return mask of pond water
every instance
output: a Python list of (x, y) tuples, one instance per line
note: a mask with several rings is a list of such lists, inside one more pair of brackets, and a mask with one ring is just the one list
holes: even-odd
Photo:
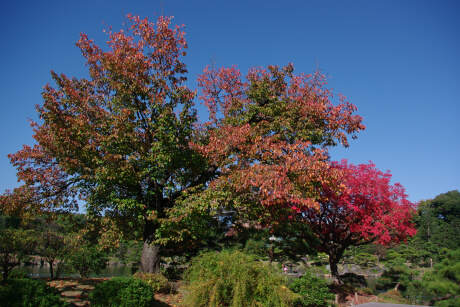
[[(103, 269), (100, 274), (90, 274), (90, 277), (102, 277), (125, 276), (130, 276), (138, 270), (138, 267), (133, 266), (129, 265), (111, 265)], [(49, 267), (45, 266), (33, 265), (25, 265), (21, 266), (17, 266), (12, 271), (23, 272), (27, 274), (32, 277), (50, 277)], [(60, 278), (61, 277), (78, 277), (78, 274), (61, 274)]]

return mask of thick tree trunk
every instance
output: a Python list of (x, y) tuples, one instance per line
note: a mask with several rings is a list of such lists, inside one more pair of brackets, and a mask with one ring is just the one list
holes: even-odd
[(339, 272), (338, 271), (338, 264), (346, 248), (346, 246), (342, 246), (338, 247), (327, 246), (327, 244), (322, 245), (328, 247), (327, 252), (329, 259), (330, 268), (332, 277), (332, 281), (333, 283), (342, 284), (342, 283)]
[(151, 245), (149, 241), (145, 239), (143, 246), (142, 254), (141, 256), (140, 271), (146, 273), (159, 273), (160, 271), (161, 250), (161, 246), (155, 245)]
[(330, 257), (329, 256), (330, 271), (331, 269), (332, 282), (335, 283), (341, 284), (342, 283), (340, 277), (338, 270), (338, 262), (334, 259)]
[(145, 222), (145, 226), (143, 239), (144, 239), (142, 254), (141, 255), (140, 272), (149, 273), (159, 273), (160, 271), (161, 250), (161, 246), (152, 244), (155, 239), (156, 223), (147, 219)]

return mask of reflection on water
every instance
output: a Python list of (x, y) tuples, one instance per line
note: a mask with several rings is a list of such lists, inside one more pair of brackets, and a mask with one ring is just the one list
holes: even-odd
[[(124, 276), (130, 276), (138, 270), (138, 267), (131, 266), (125, 265), (110, 265), (105, 268), (100, 274), (90, 274), (90, 277), (103, 277)], [(27, 274), (32, 277), (50, 277), (49, 267), (36, 265), (25, 265), (23, 266), (15, 267), (12, 271), (23, 272)], [(78, 274), (61, 274), (60, 277), (78, 277)]]

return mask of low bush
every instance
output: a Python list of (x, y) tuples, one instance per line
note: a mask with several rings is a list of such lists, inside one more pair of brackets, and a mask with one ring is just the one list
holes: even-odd
[(363, 288), (362, 287), (361, 292), (368, 295), (373, 295), (374, 293), (372, 289), (368, 287), (364, 287), (366, 288)]
[(162, 293), (166, 294), (171, 292), (171, 287), (166, 277), (160, 274), (148, 273), (142, 273), (138, 272), (133, 275), (133, 278), (141, 279), (143, 281), (151, 287), (155, 294), (156, 293)]
[(295, 280), (289, 285), (290, 290), (300, 295), (295, 301), (295, 306), (323, 306), (332, 305), (327, 301), (333, 300), (335, 296), (329, 289), (325, 280), (314, 275), (310, 273), (306, 273), (306, 274)]
[(152, 305), (155, 300), (152, 288), (140, 279), (124, 277), (116, 277), (97, 285), (89, 296), (91, 306), (98, 307), (147, 307)]
[(30, 278), (30, 276), (24, 272), (20, 271), (13, 271), (9, 274), (9, 278), (20, 279)]
[(56, 289), (50, 286), (43, 281), (29, 278), (19, 279), (13, 279), (11, 278), (1, 283), (0, 288), (0, 302), (1, 306), (6, 307), (59, 307), (70, 306), (69, 304), (61, 299)]
[(188, 293), (185, 297), (184, 303), (188, 306), (192, 306), (196, 307), (205, 306), (209, 307), (216, 306), (229, 306), (233, 307), (244, 306), (290, 306), (291, 302), (296, 298), (296, 295), (286, 287), (284, 278), (276, 273), (273, 268), (258, 261), (251, 256), (238, 251), (224, 251), (219, 253), (215, 252), (211, 252), (205, 253), (193, 259), (190, 266), (183, 276), (188, 285), (186, 288)]

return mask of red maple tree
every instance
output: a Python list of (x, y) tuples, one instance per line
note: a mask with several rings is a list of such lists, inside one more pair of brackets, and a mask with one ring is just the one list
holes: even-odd
[(336, 184), (330, 185), (326, 184), (321, 187), (321, 196), (318, 201), (319, 208), (293, 206), (293, 208), (304, 221), (309, 224), (312, 230), (320, 240), (322, 244), (317, 248), (328, 255), (332, 276), (335, 281), (340, 281), (337, 265), (344, 252), (349, 246), (373, 243), (386, 245), (393, 242), (398, 243), (417, 233), (411, 218), (415, 213), (415, 204), (408, 200), (404, 188), (398, 183), (391, 185), (391, 173), (379, 171), (373, 163), (356, 165), (350, 164), (345, 160), (339, 162), (331, 162), (331, 169), (338, 170), (341, 174), (334, 180)]

